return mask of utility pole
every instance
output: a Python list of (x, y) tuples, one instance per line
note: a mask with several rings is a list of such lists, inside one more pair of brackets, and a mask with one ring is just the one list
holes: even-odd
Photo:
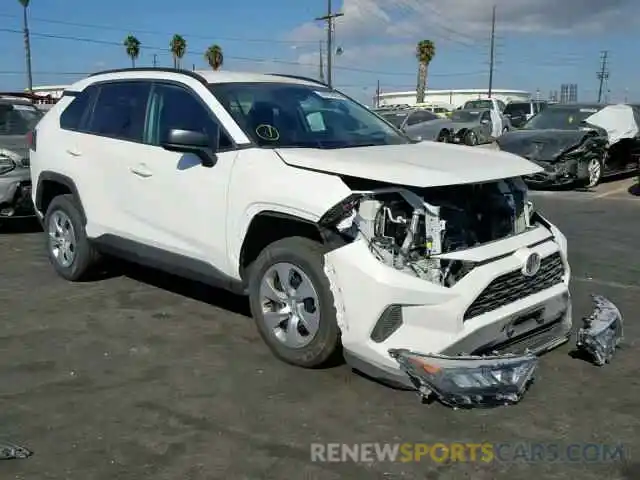
[(493, 81), (494, 68), (495, 46), (495, 35), (496, 13), (496, 7), (494, 4), (492, 11), (492, 25), (491, 29), (490, 50), (490, 67), (489, 78), (488, 97), (490, 98), (492, 97)]
[(601, 66), (600, 71), (597, 72), (597, 77), (599, 80), (598, 103), (600, 103), (602, 99), (603, 89), (605, 81), (609, 78), (609, 72), (607, 67), (608, 55), (608, 51), (602, 51), (601, 54)]
[(319, 44), (319, 80), (324, 83), (325, 81), (324, 75), (323, 54), (323, 50), (322, 41), (320, 41)]
[(157, 54), (153, 54), (153, 67), (156, 68), (157, 66)]
[(327, 84), (331, 89), (332, 85), (332, 67), (333, 45), (333, 36), (335, 19), (344, 15), (343, 13), (333, 13), (332, 8), (332, 0), (327, 0), (327, 14), (324, 16), (316, 18), (317, 21), (324, 21), (327, 25)]
[(376, 95), (375, 106), (377, 108), (381, 107), (380, 106), (380, 96), (381, 92), (380, 87), (380, 82), (378, 79), (377, 84)]

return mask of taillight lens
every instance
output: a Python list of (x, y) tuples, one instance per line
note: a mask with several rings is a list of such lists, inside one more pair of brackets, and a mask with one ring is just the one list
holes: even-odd
[(31, 130), (27, 135), (27, 143), (29, 147), (30, 150), (35, 151), (36, 149), (36, 130)]

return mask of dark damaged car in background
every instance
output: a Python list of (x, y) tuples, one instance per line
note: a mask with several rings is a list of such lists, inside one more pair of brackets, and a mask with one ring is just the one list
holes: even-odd
[(528, 176), (524, 179), (531, 187), (543, 187), (569, 185), (591, 188), (597, 185), (604, 177), (616, 174), (637, 172), (639, 163), (640, 143), (639, 130), (640, 122), (639, 109), (625, 104), (608, 105), (596, 104), (557, 104), (549, 106), (526, 123), (521, 130), (509, 132), (496, 140), (501, 150), (529, 159), (544, 168), (544, 172)]
[(0, 95), (0, 223), (8, 219), (31, 217), (35, 215), (31, 199), (31, 187), (29, 153), (29, 143), (35, 140), (30, 133), (45, 113), (35, 107), (31, 101), (24, 99), (10, 96)]

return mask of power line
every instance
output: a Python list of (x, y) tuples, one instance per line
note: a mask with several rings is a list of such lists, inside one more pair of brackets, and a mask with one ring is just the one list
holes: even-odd
[[(34, 32), (30, 32), (31, 37), (53, 39), (65, 40), (103, 45), (116, 46), (123, 49), (122, 43), (113, 41), (63, 35)], [(284, 65), (301, 66), (317, 67), (317, 64), (307, 63), (277, 59), (270, 59), (246, 57), (234, 56), (225, 56), (226, 58), (234, 60), (258, 63), (263, 63), (267, 62)], [(409, 76), (414, 76), (414, 73), (382, 71), (348, 67), (336, 66), (332, 68), (352, 72), (404, 77)], [(444, 77), (475, 76), (480, 72), (459, 72), (461, 73), (430, 74), (431, 77)], [(141, 49), (160, 52), (169, 56), (168, 48), (163, 48), (155, 46), (150, 46), (143, 44)], [(0, 32), (19, 34), (23, 34), (22, 30), (0, 28)], [(187, 52), (202, 56), (206, 52)], [(11, 74), (11, 72), (4, 72), (0, 71), (0, 73)]]
[[(30, 17), (30, 21), (58, 25), (87, 28), (107, 31), (128, 32), (128, 33), (135, 32), (136, 34), (163, 35), (172, 36), (175, 32), (151, 30), (144, 30), (133, 28), (121, 27), (84, 23), (80, 23), (34, 17)], [(317, 41), (305, 40), (300, 41), (256, 38), (224, 37), (214, 36), (217, 40), (231, 42), (261, 43), (294, 44), (315, 44)], [(195, 35), (189, 34), (188, 38), (212, 40), (212, 35)], [(0, 17), (9, 18), (20, 19), (20, 16), (0, 13)]]
[(603, 89), (604, 83), (608, 80), (609, 76), (609, 71), (607, 67), (608, 51), (604, 50), (606, 51), (601, 52), (601, 66), (600, 71), (598, 71), (596, 75), (599, 80), (598, 99), (598, 103), (600, 103), (602, 99)]

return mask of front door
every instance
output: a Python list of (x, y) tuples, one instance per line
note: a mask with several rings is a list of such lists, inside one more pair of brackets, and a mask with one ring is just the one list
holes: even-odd
[[(187, 86), (171, 83), (159, 83), (153, 85), (148, 109), (144, 141), (147, 149), (147, 154), (141, 157), (131, 173), (131, 180), (136, 184), (139, 195), (135, 200), (134, 210), (146, 226), (149, 237), (148, 242), (164, 250), (207, 263), (226, 270), (227, 259), (225, 226), (226, 222), (227, 189), (230, 172), (237, 154), (229, 137), (221, 128), (211, 109)], [(203, 166), (199, 157), (193, 154), (167, 151), (160, 146), (170, 129), (192, 130), (208, 134), (216, 151), (215, 166), (209, 167)]]

